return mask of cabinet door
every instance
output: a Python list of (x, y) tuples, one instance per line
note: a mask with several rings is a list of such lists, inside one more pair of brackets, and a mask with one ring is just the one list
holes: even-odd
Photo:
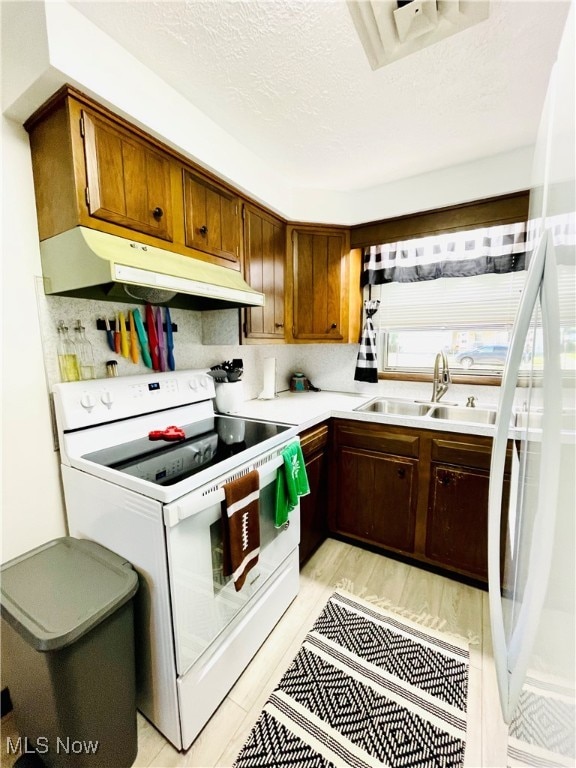
[(95, 114), (82, 110), (82, 120), (87, 182), (86, 199), (90, 216), (97, 218), (166, 240), (172, 241), (172, 224), (170, 204), (170, 167), (168, 159), (146, 143)]
[(293, 325), (292, 334), (295, 340), (321, 340), (340, 341), (344, 340), (345, 312), (343, 304), (343, 288), (346, 278), (346, 237), (343, 233), (336, 231), (324, 233), (317, 231), (294, 230), (292, 238)]
[(414, 552), (415, 515), (417, 496), (417, 461), (402, 457), (362, 450), (345, 446), (338, 449), (336, 462), (337, 484), (335, 522), (337, 532), (355, 537), (365, 541), (407, 553)]
[(223, 259), (231, 266), (240, 266), (240, 230), (239, 198), (232, 193), (211, 183), (207, 180), (184, 169), (183, 174), (185, 218), (185, 244), (190, 247)]
[(244, 225), (244, 272), (246, 280), (252, 288), (265, 294), (265, 303), (263, 307), (246, 309), (244, 334), (247, 339), (273, 339), (277, 341), (284, 341), (285, 331), (284, 307), (285, 273), (285, 223), (246, 204), (243, 211)]
[[(426, 555), (429, 559), (483, 579), (487, 580), (487, 529), (489, 473), (479, 469), (434, 463), (431, 467), (429, 504), (427, 525), (426, 548)], [(509, 489), (509, 483), (505, 483), (504, 502), (506, 509)]]
[(326, 452), (321, 451), (308, 458), (305, 464), (311, 493), (300, 498), (301, 531), (300, 546), (300, 566), (304, 564), (326, 538), (327, 530), (328, 456)]

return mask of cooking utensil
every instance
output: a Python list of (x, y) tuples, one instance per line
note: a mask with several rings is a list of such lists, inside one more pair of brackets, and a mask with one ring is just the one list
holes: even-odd
[(115, 329), (114, 334), (114, 350), (117, 354), (121, 354), (121, 344), (120, 331), (119, 314), (116, 319)]
[(152, 368), (152, 363), (146, 331), (138, 308), (133, 310), (133, 316), (137, 334), (141, 349), (143, 361), (148, 368)]
[(127, 331), (126, 327), (125, 316), (123, 312), (119, 312), (118, 319), (120, 331), (120, 337), (121, 353), (123, 357), (128, 358), (129, 356), (129, 347)]
[(153, 369), (159, 372), (160, 368), (158, 350), (158, 340), (155, 327), (155, 321), (153, 309), (152, 305), (146, 304), (146, 318), (148, 338)]
[(172, 325), (170, 312), (168, 307), (166, 307), (165, 310), (166, 335), (167, 341), (167, 362), (169, 370), (174, 371), (175, 369), (175, 362), (173, 352), (174, 347)]
[(218, 366), (214, 366), (211, 370), (223, 370), (226, 374), (226, 381), (231, 382), (235, 382), (239, 380), (243, 372), (242, 363), (242, 359), (235, 359), (232, 361), (225, 361)]
[(165, 354), (164, 335), (162, 317), (161, 308), (157, 306), (156, 313), (156, 329), (158, 344), (158, 349), (159, 367), (161, 371), (166, 371), (167, 369)]
[(130, 346), (130, 356), (133, 363), (137, 364), (139, 360), (138, 346), (137, 341), (133, 312), (130, 310), (129, 315)]
[(210, 369), (207, 373), (213, 377), (217, 382), (227, 382), (228, 380), (226, 371), (222, 369)]
[(110, 324), (108, 318), (104, 318), (104, 320), (106, 331), (108, 345), (111, 351), (115, 351), (114, 335), (110, 327)]

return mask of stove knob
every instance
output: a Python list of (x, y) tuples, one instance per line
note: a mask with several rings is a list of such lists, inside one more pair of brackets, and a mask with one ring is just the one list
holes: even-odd
[(104, 390), (101, 395), (101, 402), (109, 409), (110, 409), (113, 403), (113, 398), (112, 393), (108, 390)]
[(189, 382), (189, 386), (193, 391), (197, 391), (198, 387), (198, 381), (195, 379), (191, 379)]
[(94, 396), (90, 393), (86, 392), (82, 395), (80, 402), (82, 407), (90, 413), (94, 407), (96, 403)]
[(208, 382), (207, 378), (203, 377), (199, 379), (200, 388), (207, 389), (208, 385)]

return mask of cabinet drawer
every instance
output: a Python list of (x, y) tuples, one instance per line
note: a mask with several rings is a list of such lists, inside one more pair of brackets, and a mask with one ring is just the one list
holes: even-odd
[(492, 438), (487, 438), (482, 442), (468, 439), (464, 436), (454, 436), (452, 439), (436, 438), (432, 440), (431, 455), (432, 461), (475, 467), (481, 469), (489, 469), (491, 460), (492, 442)]
[(378, 452), (413, 458), (419, 458), (420, 438), (418, 434), (412, 434), (407, 429), (397, 431), (394, 427), (389, 427), (379, 424), (370, 424), (358, 422), (345, 422), (336, 424), (335, 433), (336, 444), (357, 448), (361, 448)]
[(323, 449), (327, 445), (329, 432), (327, 424), (323, 424), (305, 431), (300, 437), (302, 451), (305, 459), (318, 451)]
[[(488, 470), (490, 470), (492, 446), (492, 438), (478, 436), (474, 437), (462, 435), (452, 435), (447, 438), (434, 437), (431, 442), (431, 461), (465, 466)], [(512, 457), (514, 446), (512, 441), (508, 441), (506, 456), (506, 471), (510, 471)]]

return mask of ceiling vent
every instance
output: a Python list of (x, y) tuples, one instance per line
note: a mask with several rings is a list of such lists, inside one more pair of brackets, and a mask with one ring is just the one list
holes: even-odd
[(489, 0), (347, 0), (348, 7), (371, 67), (374, 70), (451, 36), (488, 18), (489, 12)]

